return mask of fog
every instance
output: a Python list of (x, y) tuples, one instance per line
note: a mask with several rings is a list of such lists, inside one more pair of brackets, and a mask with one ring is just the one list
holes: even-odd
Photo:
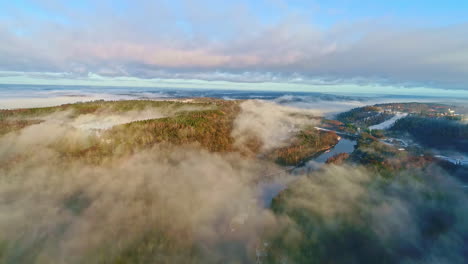
[(261, 141), (262, 145), (262, 151), (267, 151), (283, 145), (302, 128), (308, 125), (311, 126), (318, 124), (318, 120), (311, 119), (320, 112), (312, 110), (307, 110), (279, 105), (272, 102), (256, 100), (249, 100), (244, 102), (240, 105), (241, 109), (240, 113), (234, 121), (234, 128), (231, 135), (236, 139), (236, 144), (240, 146), (247, 143), (252, 137)]
[[(438, 168), (402, 170), (394, 178), (385, 178), (376, 172), (356, 165), (328, 166), (307, 175), (291, 175), (270, 162), (236, 153), (212, 153), (193, 145), (176, 146), (160, 144), (126, 155), (114, 153), (96, 163), (77, 157), (67, 157), (62, 154), (87, 148), (100, 140), (99, 133), (88, 124), (115, 124), (153, 116), (156, 112), (144, 111), (121, 114), (117, 122), (115, 113), (103, 112), (93, 115), (74, 116), (69, 112), (59, 112), (45, 117), (43, 122), (0, 137), (0, 263), (94, 263), (126, 261), (144, 263), (255, 263), (258, 250), (267, 252), (266, 263), (280, 263), (283, 259), (291, 263), (303, 263), (301, 247), (310, 249), (307, 261), (330, 259), (340, 263), (339, 255), (349, 256), (360, 263), (369, 263), (368, 251), (353, 245), (360, 243), (388, 263), (448, 263), (465, 263), (468, 213), (466, 197), (455, 180)], [(243, 144), (246, 135), (253, 135), (262, 141), (264, 151), (279, 146), (301, 126), (316, 124), (310, 115), (318, 113), (261, 101), (246, 101), (241, 104), (241, 112), (235, 120), (232, 135), (238, 144)], [(271, 181), (286, 182), (291, 185), (272, 202), (275, 211), (263, 207), (261, 183)], [(359, 236), (350, 235), (348, 229), (357, 231)]]
[[(93, 263), (117, 260), (136, 243), (142, 243), (150, 236), (157, 249), (147, 254), (152, 256), (165, 255), (156, 263), (186, 263), (191, 259), (201, 258), (215, 262), (223, 260), (249, 262), (254, 255), (251, 251), (265, 227), (277, 225), (277, 220), (268, 209), (264, 209), (259, 199), (260, 193), (256, 183), (263, 177), (269, 177), (279, 170), (274, 164), (245, 158), (236, 153), (228, 154), (211, 153), (196, 146), (172, 146), (163, 144), (128, 156), (114, 155), (95, 165), (78, 158), (68, 159), (61, 154), (87, 148), (100, 139), (98, 131), (89, 129), (89, 120), (99, 123), (114, 118), (115, 114), (75, 115), (69, 112), (59, 112), (43, 117), (45, 121), (0, 137), (0, 227), (2, 251), (0, 261), (7, 263)], [(151, 110), (128, 112), (121, 115), (116, 123), (145, 117)], [(189, 106), (181, 109), (196, 109)]]
[[(346, 165), (342, 166), (329, 165), (317, 172), (301, 177), (289, 187), (289, 191), (281, 195), (276, 205), (277, 210), (284, 214), (292, 217), (293, 225), (283, 226), (284, 230), (269, 238), (275, 242), (269, 251), (273, 259), (282, 259), (288, 262), (297, 263), (307, 262), (320, 263), (327, 261), (338, 263), (347, 263), (351, 259), (359, 263), (465, 263), (467, 257), (466, 248), (468, 211), (466, 195), (458, 183), (439, 168), (432, 166), (425, 169), (412, 169), (399, 172), (391, 179), (385, 179), (376, 172), (360, 167)], [(314, 256), (316, 262), (310, 261), (307, 257)], [(298, 255), (290, 254), (296, 250)], [(299, 251), (306, 247), (307, 251)]]
[[(159, 146), (125, 158), (114, 158), (96, 166), (77, 161), (64, 160), (44, 140), (47, 136), (41, 135), (42, 145), (35, 144), (23, 134), (15, 140), (19, 143), (15, 153), (34, 146), (34, 153), (23, 153), (19, 161), (12, 161), (2, 156), (0, 198), (0, 231), (5, 248), (3, 259), (6, 263), (90, 263), (99, 262), (98, 255), (104, 255), (106, 262), (119, 257), (124, 250), (152, 235), (161, 240), (155, 246), (165, 247), (175, 246), (174, 252), (162, 259), (162, 263), (185, 263), (194, 248), (199, 248), (200, 257), (209, 254), (209, 259), (218, 260), (229, 258), (249, 261), (248, 253), (265, 226), (276, 225), (276, 220), (269, 210), (262, 208), (258, 201), (255, 181), (273, 165), (251, 160), (246, 160), (235, 154), (220, 155), (207, 152), (194, 147), (169, 147)], [(231, 243), (228, 249), (221, 248), (223, 243)], [(37, 125), (37, 129), (48, 129), (43, 125)], [(154, 251), (154, 255), (171, 253)], [(9, 145), (10, 150), (17, 147)], [(48, 133), (52, 138), (57, 135)], [(7, 146), (2, 141), (2, 148)]]

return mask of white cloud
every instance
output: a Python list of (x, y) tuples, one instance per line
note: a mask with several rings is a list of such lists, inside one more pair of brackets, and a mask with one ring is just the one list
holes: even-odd
[[(61, 23), (54, 20), (42, 20), (26, 15), (20, 10), (17, 20), (0, 19), (0, 69), (9, 71), (70, 72), (74, 76), (84, 76), (91, 71), (101, 75), (149, 78), (195, 79), (240, 82), (264, 81), (285, 81), (320, 79), (330, 82), (350, 83), (359, 78), (370, 83), (386, 82), (406, 86), (426, 86), (455, 89), (466, 89), (468, 85), (468, 60), (464, 59), (468, 53), (468, 27), (464, 24), (441, 27), (418, 27), (398, 21), (394, 23), (375, 20), (353, 22), (346, 25), (334, 25), (327, 29), (321, 29), (301, 13), (287, 15), (290, 10), (273, 22), (266, 23), (244, 3), (221, 5), (212, 1), (196, 2), (183, 2), (178, 10), (161, 2), (142, 1), (137, 5), (129, 2), (125, 15), (119, 13), (115, 6), (101, 3), (94, 8), (99, 15), (90, 15), (83, 11), (73, 10), (66, 6), (44, 5), (52, 14), (58, 14), (73, 22)], [(20, 28), (26, 33), (17, 34)]]

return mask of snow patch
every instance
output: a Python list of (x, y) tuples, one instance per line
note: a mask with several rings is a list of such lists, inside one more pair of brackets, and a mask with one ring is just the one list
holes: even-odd
[(406, 117), (409, 114), (405, 113), (397, 113), (394, 117), (379, 124), (375, 125), (369, 127), (370, 130), (383, 130), (388, 129), (393, 126), (395, 122), (402, 118)]

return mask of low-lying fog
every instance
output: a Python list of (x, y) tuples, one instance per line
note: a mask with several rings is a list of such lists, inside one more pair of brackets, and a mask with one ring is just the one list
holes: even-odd
[[(393, 180), (381, 178), (361, 166), (328, 166), (310, 175), (291, 175), (269, 162), (243, 156), (237, 153), (212, 153), (195, 146), (168, 146), (163, 144), (123, 157), (114, 154), (99, 164), (90, 164), (83, 160), (64, 159), (55, 147), (69, 144), (70, 149), (88, 144), (92, 134), (88, 128), (107, 128), (113, 125), (148, 118), (161, 117), (168, 114), (147, 110), (119, 115), (102, 113), (98, 116), (86, 115), (70, 118), (67, 113), (59, 113), (49, 116), (46, 121), (0, 137), (0, 263), (114, 263), (121, 259), (144, 255), (148, 259), (140, 259), (140, 263), (255, 263), (259, 246), (274, 241), (285, 245), (269, 253), (279, 264), (292, 258), (301, 250), (300, 245), (312, 245), (333, 260), (341, 252), (362, 260), (362, 248), (370, 248), (381, 254), (388, 254), (395, 263), (461, 263), (466, 259), (468, 211), (466, 198), (456, 183), (436, 168), (403, 172)], [(325, 114), (337, 110), (337, 106), (323, 110), (324, 101), (307, 105), (308, 111), (263, 101), (247, 101), (241, 107), (242, 111), (235, 121), (232, 135), (238, 144), (242, 144), (245, 133), (253, 133), (262, 140), (266, 149), (280, 145), (295, 132), (295, 128), (313, 121), (303, 117), (289, 114), (300, 111), (306, 114)], [(287, 214), (276, 214), (261, 203), (258, 182), (271, 180), (272, 175), (287, 183), (294, 176), (293, 188), (284, 199), (284, 210), (301, 212), (313, 219), (314, 233), (306, 233), (301, 222)], [(444, 231), (427, 242), (427, 228), (430, 221), (439, 221)], [(357, 235), (362, 228), (375, 237), (368, 241)], [(351, 237), (363, 245), (344, 246), (340, 243)], [(345, 107), (356, 107), (359, 103), (348, 103)], [(426, 198), (433, 195), (431, 202), (427, 202)]]
[(0, 91), (0, 109), (7, 109), (54, 106), (62, 104), (91, 101), (96, 100), (120, 100), (143, 99), (159, 100), (189, 98), (192, 97), (209, 97), (225, 99), (254, 99), (271, 101), (283, 105), (314, 110), (321, 113), (327, 117), (330, 117), (337, 113), (349, 110), (353, 108), (380, 103), (401, 102), (434, 102), (464, 104), (468, 103), (468, 99), (413, 96), (374, 95), (366, 94), (348, 96), (323, 93), (287, 92), (264, 92), (258, 91), (250, 92), (231, 90), (221, 90), (167, 89), (145, 88), (119, 87), (80, 87), (40, 86), (16, 86), (9, 89)]

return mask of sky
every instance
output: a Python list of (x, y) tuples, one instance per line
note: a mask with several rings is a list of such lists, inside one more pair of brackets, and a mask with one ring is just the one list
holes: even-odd
[(390, 1), (352, 0), (260, 0), (256, 1), (174, 0), (104, 0), (100, 1), (13, 0), (0, 2), (0, 84), (112, 85), (168, 87), (294, 90), (393, 93), (443, 93), (468, 95), (468, 0), (394, 0)]

